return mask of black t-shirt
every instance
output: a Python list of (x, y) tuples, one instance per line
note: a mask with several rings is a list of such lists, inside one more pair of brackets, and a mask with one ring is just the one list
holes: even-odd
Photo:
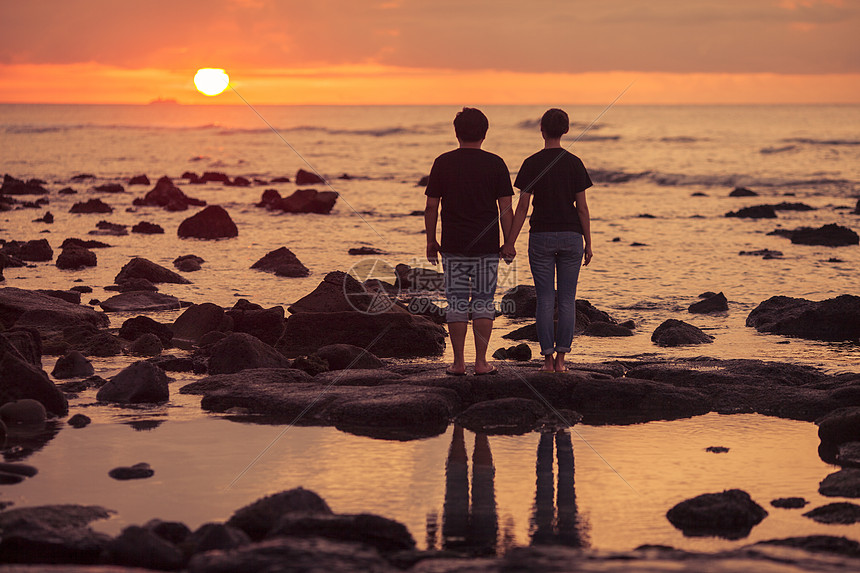
[(530, 232), (548, 232), (567, 231), (584, 232), (575, 205), (575, 195), (592, 186), (592, 182), (581, 160), (561, 147), (542, 150), (525, 159), (516, 177), (515, 186), (523, 192), (532, 193), (534, 206), (530, 221)]
[(425, 196), (441, 198), (441, 252), (450, 254), (471, 255), (498, 253), (500, 248), (498, 198), (514, 195), (508, 167), (499, 156), (480, 149), (459, 148), (438, 156), (431, 170)]

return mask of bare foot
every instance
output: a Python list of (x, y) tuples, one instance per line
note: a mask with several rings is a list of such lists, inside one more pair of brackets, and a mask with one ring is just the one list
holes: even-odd
[(554, 372), (567, 372), (567, 368), (566, 368), (563, 354), (558, 354), (554, 362)]
[(446, 374), (454, 376), (462, 376), (466, 374), (465, 364), (454, 364), (446, 369)]
[(555, 370), (554, 363), (554, 359), (552, 354), (547, 354), (549, 355), (545, 355), (545, 361), (543, 366), (538, 370), (541, 372), (554, 372)]
[(476, 362), (474, 370), (475, 375), (484, 375), (494, 373), (497, 371), (491, 364), (485, 362), (480, 364)]

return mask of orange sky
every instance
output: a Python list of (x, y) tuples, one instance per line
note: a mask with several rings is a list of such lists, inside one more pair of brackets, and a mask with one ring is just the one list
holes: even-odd
[(633, 82), (621, 103), (655, 104), (742, 103), (860, 103), (860, 43), (854, 38), (860, 26), (860, 3), (847, 0), (746, 0), (742, 1), (616, 0), (531, 0), (389, 0), (371, 1), (327, 0), (153, 0), (130, 3), (101, 0), (33, 0), (29, 2), (0, 1), (0, 18), (5, 24), (0, 39), (0, 102), (145, 103), (159, 97), (186, 103), (242, 103), (235, 92), (210, 98), (195, 91), (192, 80), (197, 67), (226, 68), (236, 92), (253, 104), (492, 104), (607, 103)]

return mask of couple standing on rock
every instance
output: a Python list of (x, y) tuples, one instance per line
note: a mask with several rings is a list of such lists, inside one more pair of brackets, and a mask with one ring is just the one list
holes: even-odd
[[(476, 375), (494, 374), (497, 370), (487, 362), (486, 355), (495, 316), (494, 297), (497, 285), (499, 257), (510, 265), (516, 255), (515, 243), (534, 197), (534, 208), (530, 221), (529, 261), (537, 296), (536, 324), (544, 362), (541, 371), (565, 372), (565, 354), (570, 352), (575, 323), (575, 294), (581, 264), (588, 265), (592, 257), (590, 218), (584, 191), (593, 184), (581, 160), (561, 147), (561, 137), (569, 131), (569, 116), (560, 109), (549, 109), (540, 120), (545, 148), (524, 160), (514, 184), (521, 190), (516, 212), (511, 208), (513, 191), (508, 169), (502, 158), (481, 149), (489, 125), (486, 116), (476, 108), (462, 108), (453, 121), (459, 148), (440, 155), (434, 162), (426, 190), (425, 225), (427, 241), (426, 256), (430, 264), (437, 264), (441, 252), (448, 306), (446, 315), (455, 361), (446, 371), (449, 375), (464, 375), (466, 371), (464, 352), (469, 317), (471, 313), (476, 353), (474, 371)], [(436, 229), (441, 204), (441, 246), (436, 239)], [(558, 327), (553, 323), (558, 276)], [(504, 246), (499, 247), (499, 221), (504, 237)]]

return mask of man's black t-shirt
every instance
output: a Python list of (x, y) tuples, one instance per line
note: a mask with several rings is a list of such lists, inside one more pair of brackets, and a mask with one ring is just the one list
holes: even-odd
[(508, 167), (499, 156), (480, 149), (468, 148), (459, 148), (438, 156), (431, 170), (425, 196), (441, 198), (441, 251), (448, 254), (475, 255), (498, 253), (500, 248), (498, 198), (514, 195)]
[(575, 195), (592, 186), (592, 182), (581, 160), (561, 147), (540, 150), (525, 160), (516, 177), (515, 186), (523, 192), (532, 193), (534, 209), (530, 219), (530, 232), (550, 232), (567, 231), (584, 232), (575, 205)]

